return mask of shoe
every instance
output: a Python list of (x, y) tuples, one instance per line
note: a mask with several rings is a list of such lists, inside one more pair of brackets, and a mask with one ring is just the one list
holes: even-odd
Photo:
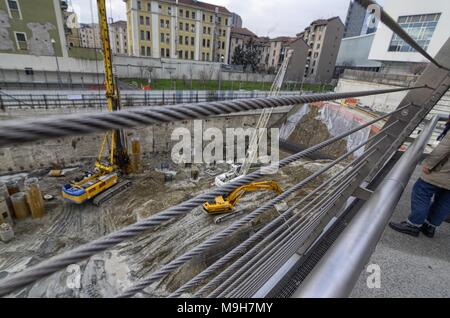
[(436, 228), (427, 223), (424, 223), (421, 227), (420, 229), (423, 234), (430, 238), (432, 238), (434, 237)]
[(405, 221), (406, 222), (396, 223), (393, 222), (389, 223), (389, 225), (392, 229), (398, 232), (410, 235), (416, 237), (418, 237), (420, 232), (421, 231), (419, 227), (418, 227), (411, 225)]

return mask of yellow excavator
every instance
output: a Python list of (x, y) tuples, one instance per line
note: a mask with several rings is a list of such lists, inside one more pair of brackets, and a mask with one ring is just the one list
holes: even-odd
[[(72, 203), (80, 204), (95, 197), (94, 204), (98, 205), (105, 201), (110, 197), (126, 188), (130, 185), (129, 181), (123, 182), (119, 182), (118, 171), (126, 172), (129, 168), (129, 158), (126, 145), (126, 138), (122, 130), (117, 129), (107, 132), (104, 136), (101, 148), (93, 171), (86, 172), (81, 176), (73, 180), (68, 184), (64, 185), (62, 189), (62, 195), (65, 200)], [(101, 41), (103, 50), (105, 73), (105, 83), (106, 89), (107, 107), (110, 112), (120, 110), (120, 97), (119, 92), (114, 80), (112, 60), (106, 10), (105, 0), (97, 0)], [(106, 148), (107, 143), (109, 143), (109, 157), (108, 161), (103, 161), (103, 154)]]
[(281, 195), (283, 191), (276, 181), (263, 181), (261, 182), (256, 182), (241, 186), (233, 191), (225, 198), (221, 196), (216, 197), (214, 203), (205, 202), (203, 205), (204, 210), (209, 214), (213, 215), (220, 214), (229, 213), (233, 212), (235, 207), (239, 200), (245, 193), (250, 192), (262, 190), (270, 191), (274, 191)]

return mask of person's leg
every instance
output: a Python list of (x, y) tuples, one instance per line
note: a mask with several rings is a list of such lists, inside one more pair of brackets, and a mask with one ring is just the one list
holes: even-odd
[(432, 226), (436, 227), (440, 226), (443, 222), (450, 214), (450, 190), (442, 189), (435, 195), (434, 201), (431, 207), (427, 218), (427, 222)]
[(419, 227), (423, 225), (429, 213), (432, 201), (433, 196), (441, 190), (437, 187), (426, 182), (421, 179), (418, 179), (413, 188), (411, 199), (411, 213), (408, 218), (408, 224)]

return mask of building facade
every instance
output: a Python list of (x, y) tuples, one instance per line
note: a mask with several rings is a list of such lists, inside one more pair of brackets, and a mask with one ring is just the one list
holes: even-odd
[(79, 31), (80, 39), (80, 46), (84, 48), (99, 49), (103, 46), (102, 45), (100, 37), (100, 32), (99, 25), (97, 24), (81, 24), (80, 27)]
[(118, 21), (109, 24), (109, 28), (111, 48), (112, 53), (118, 55), (128, 55), (128, 51), (127, 30), (127, 21)]
[(145, 56), (157, 58), (174, 58), (199, 61), (227, 62), (229, 57), (229, 46), (231, 31), (231, 20), (232, 14), (224, 7), (193, 0), (167, 0), (163, 1), (141, 0), (124, 0), (126, 4), (127, 15), (128, 53), (135, 56)]
[(233, 12), (232, 14), (231, 21), (231, 27), (234, 28), (242, 28), (243, 24), (243, 22), (241, 16), (236, 13)]
[(308, 45), (303, 38), (300, 37), (293, 40), (289, 43), (288, 49), (293, 51), (286, 74), (286, 81), (294, 82), (299, 83), (304, 80), (305, 68), (309, 50), (309, 46)]
[(276, 71), (281, 65), (285, 57), (288, 48), (291, 41), (295, 40), (295, 38), (289, 37), (277, 37), (269, 41), (268, 53), (268, 63), (267, 68)]
[(339, 17), (333, 17), (329, 19), (320, 19), (313, 22), (303, 32), (299, 34), (309, 46), (309, 50), (305, 70), (305, 79), (307, 82), (322, 83), (328, 83), (332, 80), (338, 53), (341, 42), (344, 32), (344, 25)]
[[(385, 11), (407, 31), (412, 37), (420, 45), (432, 56), (434, 56), (450, 36), (450, 1), (446, 0), (423, 1), (417, 0), (386, 0), (383, 7)], [(377, 31), (370, 50), (369, 59), (382, 62), (382, 72), (386, 72), (398, 74), (405, 74), (416, 73), (416, 69), (422, 64), (428, 61), (408, 45), (388, 28), (385, 25), (381, 24)]]
[(231, 31), (230, 39), (229, 58), (228, 63), (231, 65), (233, 60), (236, 49), (236, 48), (240, 47), (241, 49), (245, 49), (246, 44), (250, 41), (250, 39), (256, 40), (258, 36), (246, 28), (232, 28)]
[(363, 30), (366, 19), (367, 10), (354, 0), (350, 0), (349, 6), (346, 18), (345, 24), (345, 28), (343, 37), (345, 38), (349, 37), (353, 37), (361, 35)]
[[(65, 33), (63, 23), (63, 9), (59, 0), (37, 0), (33, 1), (21, 0), (9, 0), (5, 1), (0, 1), (0, 53), (25, 54), (43, 56), (68, 56), (66, 45)], [(39, 6), (39, 10), (36, 10), (36, 6)]]

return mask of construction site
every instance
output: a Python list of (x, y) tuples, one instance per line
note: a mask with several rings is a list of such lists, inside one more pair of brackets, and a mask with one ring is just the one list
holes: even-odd
[[(103, 55), (104, 89), (90, 96), (82, 91), (71, 91), (63, 107), (60, 98), (50, 101), (42, 91), (31, 92), (24, 100), (15, 90), (2, 91), (0, 119), (0, 296), (13, 298), (218, 297), (240, 298), (333, 297), (382, 297), (403, 296), (417, 283), (421, 292), (414, 296), (448, 297), (448, 276), (434, 285), (420, 288), (425, 278), (375, 294), (365, 289), (365, 267), (373, 257), (387, 268), (395, 261), (385, 247), (384, 231), (395, 210), (405, 216), (410, 208), (406, 195), (418, 174), (420, 161), (437, 147), (436, 137), (444, 127), (450, 84), (450, 43), (448, 39), (435, 57), (428, 55), (385, 11), (380, 21), (429, 60), (426, 68), (411, 85), (384, 87), (377, 89), (313, 93), (281, 90), (294, 53), (288, 50), (270, 88), (263, 96), (228, 97), (217, 94), (217, 98), (175, 94), (154, 99), (152, 106), (147, 97), (134, 104), (126, 87), (122, 90), (113, 65), (105, 1), (98, 0), (99, 29)], [(418, 270), (431, 265), (441, 274), (450, 261), (447, 254), (437, 256), (431, 252), (414, 261)], [(368, 97), (373, 105), (388, 101), (389, 95), (400, 101), (392, 111), (382, 112), (366, 106)], [(436, 241), (441, 248), (449, 242), (449, 226), (445, 223)], [(385, 274), (403, 281), (404, 277), (394, 270)], [(373, 1), (357, 1), (364, 7), (374, 5)], [(83, 105), (74, 102), (74, 96), (82, 96)], [(405, 259), (415, 252), (407, 248)], [(399, 243), (394, 248), (404, 251), (404, 246)], [(422, 250), (430, 250), (428, 245), (419, 245)], [(86, 100), (94, 102), (95, 106), (86, 106)]]

